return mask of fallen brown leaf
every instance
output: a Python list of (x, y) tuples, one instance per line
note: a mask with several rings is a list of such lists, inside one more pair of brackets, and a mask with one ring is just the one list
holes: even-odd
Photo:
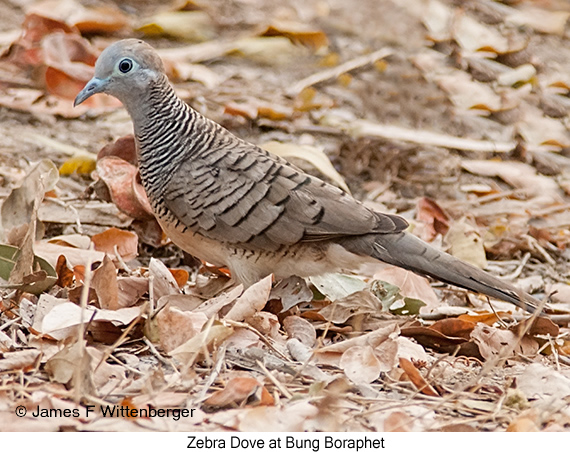
[(253, 378), (248, 378), (238, 377), (229, 380), (225, 388), (221, 391), (215, 393), (204, 401), (204, 405), (212, 407), (224, 408), (243, 405), (254, 406), (263, 405), (267, 406), (275, 403), (274, 399), (260, 382)]
[(132, 260), (137, 256), (138, 250), (138, 239), (137, 235), (129, 231), (126, 231), (115, 228), (110, 228), (103, 232), (95, 235), (91, 237), (95, 250), (103, 252), (114, 258), (117, 254), (126, 261)]
[(426, 395), (435, 397), (439, 397), (438, 393), (423, 377), (413, 363), (405, 358), (399, 358), (399, 363), (401, 368), (403, 369), (410, 380), (419, 391)]
[(237, 321), (242, 321), (260, 311), (261, 311), (267, 302), (271, 289), (273, 275), (269, 275), (263, 279), (246, 289), (242, 295), (238, 297), (230, 310), (224, 317), (225, 319)]
[(208, 320), (205, 314), (196, 312), (184, 312), (169, 306), (167, 306), (159, 312), (156, 317), (160, 344), (165, 353), (169, 353), (176, 348), (201, 332), (203, 326)]
[(91, 285), (97, 295), (99, 305), (102, 309), (115, 310), (120, 309), (118, 290), (117, 271), (111, 259), (106, 254), (102, 263), (93, 273)]

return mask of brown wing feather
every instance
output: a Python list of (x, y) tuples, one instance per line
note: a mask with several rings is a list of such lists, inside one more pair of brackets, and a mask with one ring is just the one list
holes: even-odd
[(408, 226), (402, 218), (372, 211), (341, 190), (301, 171), (284, 160), (248, 143), (242, 142), (238, 148), (212, 150), (205, 156), (196, 156), (183, 162), (166, 187), (163, 197), (167, 209), (186, 227), (211, 239), (252, 249), (276, 249), (284, 245), (291, 245), (301, 241), (317, 241), (340, 237), (364, 235), (370, 233), (391, 233), (403, 230)]

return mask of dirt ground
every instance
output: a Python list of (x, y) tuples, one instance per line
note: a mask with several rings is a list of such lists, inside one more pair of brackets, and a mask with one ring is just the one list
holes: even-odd
[[(29, 329), (21, 310), (21, 295), (2, 288), (3, 308), (0, 318), (0, 356), (46, 348), (27, 365), (0, 365), (0, 425), (2, 430), (132, 430), (161, 429), (150, 419), (112, 423), (102, 418), (71, 420), (15, 418), (13, 409), (23, 398), (30, 407), (73, 407), (90, 402), (142, 406), (154, 397), (156, 406), (197, 407), (201, 415), (187, 422), (170, 422), (166, 430), (256, 430), (256, 409), (296, 419), (273, 427), (278, 430), (343, 431), (566, 431), (570, 430), (569, 252), (570, 227), (570, 44), (570, 5), (566, 1), (340, 0), (305, 1), (227, 0), (204, 2), (74, 1), (87, 7), (116, 7), (127, 19), (127, 25), (113, 33), (82, 32), (96, 53), (118, 38), (140, 37), (160, 49), (177, 92), (196, 109), (246, 140), (259, 144), (277, 141), (324, 150), (337, 173), (327, 174), (333, 182), (345, 181), (354, 196), (376, 209), (404, 215), (417, 235), (508, 280), (550, 304), (554, 321), (541, 329), (524, 322), (522, 312), (498, 302), (496, 318), (484, 298), (433, 282), (439, 306), (415, 316), (369, 312), (340, 320), (318, 313), (333, 300), (331, 287), (344, 284), (335, 279), (316, 299), (280, 312), (269, 303), (258, 314), (274, 326), (246, 321), (230, 324), (243, 335), (235, 344), (250, 344), (263, 358), (241, 355), (227, 345), (210, 348), (210, 356), (193, 355), (194, 370), (181, 365), (143, 336), (141, 322), (127, 331), (122, 323), (117, 335), (126, 332), (127, 342), (103, 339), (104, 331), (93, 332), (87, 343), (109, 367), (79, 398), (76, 384), (57, 382), (44, 363), (70, 342)], [(74, 154), (93, 161), (101, 148), (133, 131), (125, 110), (109, 105), (78, 111), (71, 108), (72, 99), (57, 96), (46, 87), (44, 61), (38, 70), (14, 63), (12, 47), (35, 0), (6, 0), (0, 4), (0, 51), (4, 53), (0, 77), (0, 203), (21, 183), (35, 162), (49, 158), (59, 170)], [(45, 227), (44, 242), (57, 235), (96, 235), (115, 225), (139, 234), (138, 256), (126, 263), (142, 279), (152, 257), (161, 258), (167, 267), (185, 269), (191, 277), (182, 292), (196, 296), (196, 286), (223, 277), (216, 268), (208, 272), (145, 226), (136, 226), (95, 188), (91, 170), (60, 176), (53, 201), (45, 201), (38, 214)], [(343, 362), (302, 360), (285, 345), (294, 335), (283, 320), (289, 315), (308, 321), (319, 340), (308, 353), (396, 325), (401, 359), (407, 357), (415, 371), (400, 361), (385, 365), (377, 345), (370, 360), (381, 362), (377, 377), (364, 381), (351, 376), (348, 353)], [(171, 21), (158, 34), (145, 35), (143, 24), (158, 23), (157, 14), (186, 4), (186, 10), (206, 12), (203, 43), (182, 38)], [(80, 228), (67, 210), (57, 213), (56, 204), (77, 208), (102, 201), (113, 220), (82, 221)], [(387, 55), (300, 87), (299, 82), (385, 47)], [(456, 323), (436, 340), (423, 330), (443, 319), (459, 322), (458, 315), (471, 315), (466, 337)], [(259, 381), (259, 391), (240, 399), (230, 382), (234, 377)], [(327, 178), (325, 169), (310, 158), (294, 155), (293, 162), (313, 174)], [(123, 366), (115, 388), (106, 384), (118, 362)], [(499, 343), (476, 336), (486, 328), (502, 337)], [(206, 397), (227, 391), (233, 399), (226, 404)], [(423, 286), (408, 293), (407, 298), (430, 298)], [(242, 41), (265, 34), (287, 42)], [(26, 90), (39, 90), (43, 96), (24, 102)], [(359, 276), (370, 286), (375, 270)], [(537, 378), (551, 382), (551, 391), (544, 390)], [(420, 343), (423, 352), (401, 352)], [(478, 350), (472, 354), (456, 344), (468, 344)], [(23, 296), (34, 307), (40, 296)], [(50, 295), (73, 300), (72, 296), (51, 291)], [(213, 46), (200, 54), (195, 49), (209, 43)], [(222, 288), (213, 284), (212, 295)]]

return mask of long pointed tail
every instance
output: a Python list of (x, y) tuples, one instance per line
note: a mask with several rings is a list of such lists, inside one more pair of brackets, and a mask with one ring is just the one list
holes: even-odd
[(535, 312), (539, 304), (538, 300), (526, 293), (478, 268), (436, 249), (409, 233), (402, 232), (395, 234), (379, 234), (374, 237), (372, 256), (380, 260), (424, 275), (428, 275), (444, 282), (490, 296), (516, 305), (529, 312)]

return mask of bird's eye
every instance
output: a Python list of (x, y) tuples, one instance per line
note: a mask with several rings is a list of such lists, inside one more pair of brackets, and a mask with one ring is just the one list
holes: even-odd
[(128, 73), (133, 67), (133, 63), (131, 59), (126, 58), (121, 61), (120, 62), (118, 66), (119, 70), (123, 73)]

